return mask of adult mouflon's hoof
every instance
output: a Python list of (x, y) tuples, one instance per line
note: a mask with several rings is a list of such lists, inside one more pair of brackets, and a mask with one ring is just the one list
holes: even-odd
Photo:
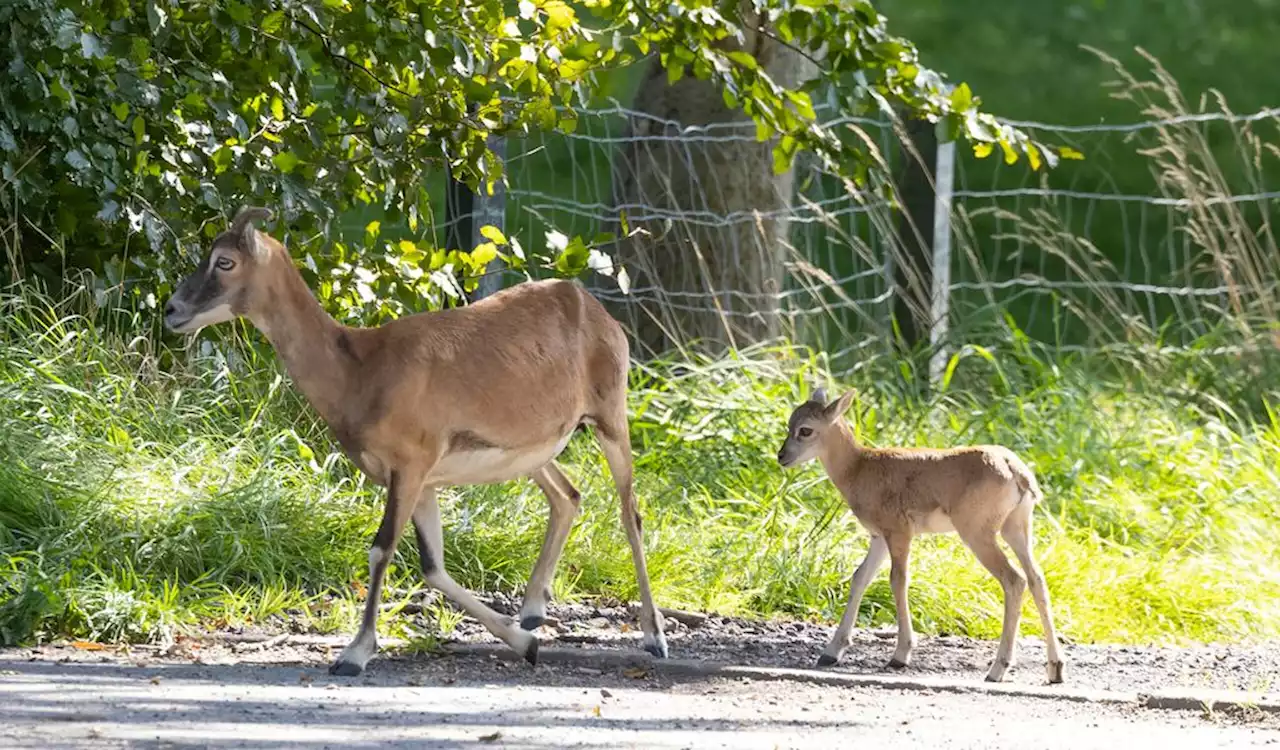
[(520, 628), (526, 631), (532, 631), (536, 630), (543, 625), (545, 621), (545, 617), (540, 615), (530, 615), (523, 617), (520, 621)]
[(660, 659), (664, 659), (668, 658), (668, 647), (665, 638), (660, 635), (652, 639), (646, 636), (643, 643), (643, 649), (655, 657)]
[(357, 676), (363, 672), (363, 667), (352, 662), (342, 661), (337, 661), (329, 667), (329, 674), (336, 676), (350, 677)]
[(901, 670), (907, 668), (908, 663), (903, 661), (896, 658), (893, 658), (888, 662), (887, 667), (894, 670)]
[(538, 657), (539, 641), (534, 637), (525, 651), (524, 658), (529, 662), (531, 666), (536, 666)]
[(838, 661), (837, 657), (832, 656), (824, 653), (819, 656), (816, 663), (817, 667), (827, 667), (835, 665)]

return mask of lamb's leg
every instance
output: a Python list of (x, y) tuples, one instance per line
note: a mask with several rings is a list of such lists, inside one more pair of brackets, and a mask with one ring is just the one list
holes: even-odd
[(910, 578), (909, 565), (911, 535), (904, 533), (885, 537), (891, 562), (890, 583), (895, 602), (897, 624), (898, 628), (896, 649), (888, 667), (896, 669), (906, 668), (909, 664), (917, 640), (912, 627), (908, 596), (908, 591)]
[(987, 681), (998, 682), (1003, 680), (1008, 670), (1015, 663), (1016, 641), (1022, 601), (1027, 588), (1024, 576), (1015, 569), (999, 546), (994, 529), (976, 529), (964, 531), (958, 529), (963, 540), (979, 560), (998, 581), (1004, 591), (1004, 611), (1002, 633), (995, 659), (986, 678)]
[(842, 618), (830, 642), (816, 664), (820, 667), (833, 665), (838, 662), (849, 645), (851, 632), (855, 623), (863, 594), (882, 566), (888, 553), (888, 547), (883, 537), (873, 535), (867, 554), (853, 575), (847, 604)]
[(1034, 505), (1024, 502), (1018, 506), (1006, 521), (1002, 529), (1002, 535), (1009, 544), (1021, 564), (1040, 617), (1046, 644), (1048, 681), (1053, 684), (1063, 682), (1064, 662), (1054, 624), (1049, 595), (1042, 572), (1035, 560), (1032, 551), (1032, 516)]

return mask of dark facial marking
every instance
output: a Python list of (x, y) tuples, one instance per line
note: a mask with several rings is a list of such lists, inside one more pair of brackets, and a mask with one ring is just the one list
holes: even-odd
[(223, 291), (220, 279), (209, 271), (209, 259), (205, 258), (194, 272), (181, 282), (175, 296), (187, 303), (196, 313), (205, 310), (207, 306), (222, 295)]

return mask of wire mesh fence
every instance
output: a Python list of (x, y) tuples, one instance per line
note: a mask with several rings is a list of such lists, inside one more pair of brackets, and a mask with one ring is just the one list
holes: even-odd
[[(614, 279), (597, 274), (589, 286), (636, 335), (676, 346), (707, 339), (737, 345), (779, 334), (835, 353), (889, 345), (895, 296), (904, 295), (904, 280), (893, 271), (909, 259), (908, 231), (929, 234), (929, 227), (904, 227), (895, 180), (906, 162), (901, 127), (887, 120), (846, 120), (879, 147), (887, 168), (881, 182), (855, 191), (802, 157), (789, 175), (776, 176), (750, 121), (692, 127), (616, 106), (579, 112), (579, 128), (572, 134), (540, 134), (507, 143), (506, 232), (531, 250), (545, 248), (547, 227), (590, 237), (602, 231), (631, 236), (610, 246), (634, 282), (626, 294)], [(935, 298), (921, 315), (945, 310), (946, 345), (996, 343), (1014, 327), (1047, 347), (1085, 352), (1117, 344), (1185, 347), (1223, 329), (1251, 330), (1275, 321), (1280, 262), (1269, 215), (1280, 203), (1274, 166), (1280, 109), (1247, 115), (1224, 112), (1182, 114), (1130, 124), (1069, 126), (1017, 121), (1039, 141), (1073, 146), (1087, 157), (1044, 173), (955, 150), (946, 284), (921, 296)]]

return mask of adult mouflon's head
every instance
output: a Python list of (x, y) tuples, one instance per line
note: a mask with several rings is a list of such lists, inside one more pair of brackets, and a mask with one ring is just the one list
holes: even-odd
[(830, 429), (834, 428), (838, 420), (851, 405), (856, 393), (851, 389), (835, 401), (828, 404), (825, 389), (817, 388), (812, 393), (809, 399), (795, 408), (789, 418), (787, 435), (778, 453), (779, 464), (784, 467), (797, 466), (817, 457), (823, 435)]
[(258, 273), (283, 251), (283, 246), (273, 238), (257, 229), (254, 222), (271, 220), (272, 212), (266, 208), (244, 207), (236, 216), (228, 230), (218, 235), (212, 242), (209, 254), (192, 273), (181, 282), (165, 306), (165, 324), (171, 330), (181, 333), (193, 333), (206, 326), (232, 320), (247, 313), (256, 300), (264, 299), (265, 274)]

